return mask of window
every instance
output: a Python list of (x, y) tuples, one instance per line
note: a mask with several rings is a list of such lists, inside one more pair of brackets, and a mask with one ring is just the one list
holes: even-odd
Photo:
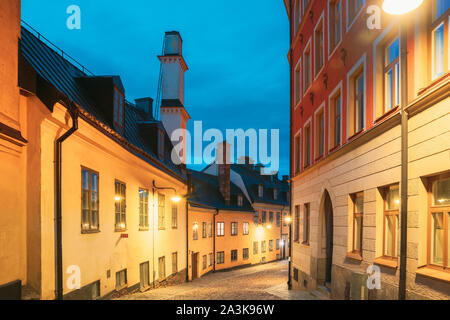
[(158, 226), (159, 230), (164, 230), (165, 228), (165, 195), (161, 194), (158, 194)]
[(295, 206), (295, 219), (294, 224), (295, 222), (294, 229), (294, 240), (295, 242), (299, 242), (299, 238), (300, 222), (300, 206), (296, 205), (298, 206)]
[(304, 92), (305, 94), (311, 85), (312, 81), (312, 73), (311, 52), (311, 47), (310, 43), (309, 43), (304, 52), (303, 62), (304, 64), (303, 70), (304, 82)]
[(330, 102), (330, 144), (333, 149), (337, 147), (341, 144), (341, 127), (342, 107), (342, 103), (340, 87), (335, 94), (331, 97)]
[(126, 229), (126, 185), (116, 180), (115, 183), (115, 225), (116, 231), (122, 231)]
[(277, 239), (276, 242), (276, 250), (279, 250), (280, 248), (280, 239)]
[(266, 241), (262, 241), (261, 244), (261, 253), (266, 253)]
[(273, 250), (273, 240), (269, 240), (269, 252), (272, 252)]
[(172, 203), (172, 229), (177, 229), (178, 225), (178, 205), (174, 203)]
[(172, 253), (172, 274), (176, 274), (178, 271), (178, 257), (177, 252), (173, 252), (175, 253)]
[(248, 260), (249, 258), (249, 250), (248, 248), (244, 248), (243, 251), (243, 260)]
[(300, 59), (295, 69), (294, 82), (295, 103), (295, 107), (301, 101), (302, 95), (302, 84), (301, 65), (301, 59)]
[(450, 1), (446, 0), (434, 0), (433, 7), (433, 21), (431, 26), (432, 34), (432, 78), (435, 79), (443, 75), (446, 70), (448, 70), (448, 45), (445, 45), (447, 41), (445, 39), (447, 34), (448, 38), (449, 18)]
[(261, 183), (258, 187), (258, 197), (263, 198), (264, 194), (264, 188), (262, 184)]
[(248, 222), (244, 222), (243, 225), (243, 235), (249, 235), (249, 224)]
[(266, 215), (266, 211), (262, 211), (262, 224), (264, 225), (266, 222), (266, 217), (267, 219)]
[(304, 212), (303, 231), (303, 244), (308, 245), (309, 245), (310, 241), (310, 204), (305, 204), (304, 207)]
[(145, 262), (145, 263), (140, 264), (140, 288), (143, 289), (147, 288), (150, 286), (149, 275), (149, 262)]
[(142, 229), (148, 229), (149, 227), (149, 215), (148, 217), (149, 211), (149, 206), (148, 202), (149, 194), (148, 190), (140, 189), (139, 192), (139, 227)]
[(301, 0), (297, 0), (295, 4), (294, 13), (295, 17), (294, 15), (295, 22), (294, 20), (294, 31), (296, 32), (298, 29), (301, 23), (302, 16), (301, 7)]
[(204, 222), (202, 224), (202, 238), (207, 238), (207, 224), (208, 223)]
[(89, 169), (84, 169), (83, 167), (82, 172), (82, 232), (96, 231), (100, 230), (99, 229), (99, 174)]
[(193, 240), (198, 240), (198, 224), (196, 221), (193, 225)]
[(276, 225), (277, 227), (281, 227), (281, 214), (282, 213), (278, 212), (276, 214)]
[(237, 203), (238, 201), (238, 206), (241, 207), (243, 206), (243, 199), (242, 195), (238, 195), (238, 199)]
[(158, 155), (162, 160), (164, 157), (164, 132), (160, 129), (158, 129)]
[(237, 236), (238, 234), (238, 223), (236, 222), (232, 222), (231, 225), (231, 235), (233, 236)]
[(165, 263), (165, 257), (160, 257), (158, 260), (158, 269), (159, 281), (161, 281), (165, 279), (166, 278)]
[(213, 226), (211, 222), (208, 224), (208, 237), (211, 238), (213, 234), (213, 228), (212, 228)]
[(269, 214), (269, 222), (272, 226), (274, 219), (274, 214), (275, 213), (271, 212)]
[(255, 225), (258, 225), (259, 223), (259, 214), (260, 213), (256, 212), (254, 214), (253, 220)]
[(450, 248), (449, 228), (450, 224), (450, 174), (446, 174), (430, 179), (429, 190), (430, 195), (429, 199), (429, 219), (430, 223), (429, 228), (429, 259), (428, 264), (436, 266), (448, 270), (449, 266)]
[(238, 259), (238, 250), (232, 250), (231, 253), (231, 261), (237, 261)]
[(295, 138), (294, 146), (295, 150), (295, 172), (296, 174), (300, 173), (301, 169), (301, 137), (299, 133)]
[(220, 237), (224, 236), (225, 233), (224, 228), (224, 224), (225, 226), (224, 222), (218, 222), (217, 225), (217, 236)]
[(278, 200), (278, 190), (276, 187), (273, 191), (274, 200)]
[(305, 14), (307, 9), (310, 2), (310, 0), (302, 0), (303, 4), (303, 14)]
[(258, 254), (258, 250), (259, 244), (258, 242), (253, 242), (253, 253), (254, 255)]
[(356, 70), (349, 78), (349, 112), (348, 121), (349, 127), (348, 129), (349, 133), (349, 137), (356, 135), (364, 129), (365, 121), (365, 96), (364, 92), (365, 84), (364, 75), (365, 75), (363, 66), (361, 64)]
[(124, 270), (117, 272), (116, 273), (116, 289), (117, 291), (121, 290), (127, 286), (127, 269), (124, 269)]
[(287, 227), (288, 225), (286, 220), (287, 216), (287, 214), (285, 211), (283, 214), (283, 227)]
[(304, 167), (306, 168), (310, 166), (311, 164), (311, 127), (310, 123), (306, 125), (304, 129)]
[(211, 252), (209, 255), (209, 266), (211, 267), (213, 264), (213, 255)]
[(398, 37), (386, 46), (385, 51), (385, 58), (384, 77), (385, 81), (384, 85), (385, 89), (385, 112), (387, 112), (394, 108), (398, 106), (400, 102), (400, 92), (399, 88), (400, 86), (399, 76), (400, 72), (399, 59), (399, 54), (400, 46), (399, 39)]
[(207, 267), (207, 257), (205, 254), (202, 258), (203, 262), (203, 269), (204, 271)]
[(364, 201), (364, 197), (363, 192), (352, 195), (353, 205), (353, 252), (362, 256), (362, 248), (363, 226), (363, 217)]
[(124, 96), (119, 90), (117, 87), (114, 87), (114, 124), (118, 126), (123, 129), (124, 127)]
[(319, 159), (324, 156), (325, 148), (325, 122), (324, 109), (322, 108), (315, 116), (316, 120), (315, 131), (316, 131), (315, 140), (316, 159)]
[(364, 5), (365, 4), (365, 0), (348, 0), (348, 17), (349, 17), (348, 21), (348, 25), (350, 25), (358, 14), (360, 10)]
[(399, 194), (399, 185), (395, 185), (387, 187), (383, 190), (384, 204), (384, 230), (383, 253), (383, 257), (396, 258), (397, 256), (397, 247), (399, 219), (399, 207), (400, 203)]
[(321, 70), (324, 65), (324, 36), (323, 19), (321, 19), (318, 24), (315, 30), (314, 37), (314, 43), (315, 65), (315, 76), (317, 76)]
[(298, 282), (299, 278), (299, 270), (296, 268), (294, 268), (293, 272), (293, 276), (294, 280)]
[(342, 0), (336, 0), (330, 2), (329, 7), (329, 48), (330, 54), (334, 50), (341, 41), (342, 33)]
[(224, 252), (218, 252), (217, 255), (217, 264), (224, 264), (225, 254)]

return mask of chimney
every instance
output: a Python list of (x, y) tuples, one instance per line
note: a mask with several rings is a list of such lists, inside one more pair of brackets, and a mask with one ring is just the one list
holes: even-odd
[[(160, 108), (161, 120), (171, 140), (174, 132), (179, 129), (187, 130), (187, 123), (190, 117), (184, 106), (184, 94), (185, 72), (189, 69), (182, 55), (182, 39), (180, 33), (176, 31), (165, 32), (163, 55), (158, 57), (161, 63), (161, 79), (160, 87), (161, 103)], [(178, 145), (181, 140), (182, 144), (179, 156), (182, 162), (186, 165), (186, 142), (187, 138), (185, 133), (179, 141), (176, 136), (172, 142)]]
[(230, 187), (231, 189), (230, 182), (230, 146), (227, 142), (219, 143), (217, 147), (216, 162), (218, 166), (218, 170), (219, 188), (221, 193), (224, 198), (227, 205), (229, 205), (231, 197), (230, 192), (231, 194)]
[(152, 120), (153, 118), (153, 99), (151, 98), (143, 98), (139, 99), (136, 99), (135, 101), (136, 107), (144, 112), (146, 116), (145, 119), (146, 120)]

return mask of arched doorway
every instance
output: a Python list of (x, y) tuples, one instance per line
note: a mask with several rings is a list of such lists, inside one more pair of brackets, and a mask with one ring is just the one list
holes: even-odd
[(333, 253), (333, 238), (334, 234), (333, 211), (333, 207), (332, 203), (331, 198), (327, 190), (325, 190), (322, 197), (320, 204), (320, 213), (319, 217), (321, 234), (320, 240), (321, 240), (319, 256), (318, 263), (318, 276), (317, 280), (320, 285), (324, 285), (331, 289), (332, 275)]

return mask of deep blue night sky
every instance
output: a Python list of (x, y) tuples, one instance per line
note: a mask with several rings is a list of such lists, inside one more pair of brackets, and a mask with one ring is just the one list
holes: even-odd
[[(249, 128), (280, 129), (280, 174), (288, 174), (289, 168), (289, 73), (287, 57), (289, 40), (287, 15), (282, 0), (231, 0), (225, 1), (203, 0), (175, 0), (171, 1), (141, 0), (115, 1), (93, 0), (22, 0), (22, 18), (46, 37), (79, 61), (96, 75), (120, 75), (126, 90), (126, 98), (131, 101), (137, 98), (150, 96), (156, 98), (160, 62), (156, 56), (161, 54), (164, 31), (178, 30), (183, 38), (183, 54), (190, 69), (186, 74), (185, 106), (191, 117), (190, 128), (194, 120), (203, 120), (203, 130), (210, 128), (227, 129)], [(66, 27), (67, 7), (74, 4), (81, 8), (82, 18), (81, 30), (70, 30)]]

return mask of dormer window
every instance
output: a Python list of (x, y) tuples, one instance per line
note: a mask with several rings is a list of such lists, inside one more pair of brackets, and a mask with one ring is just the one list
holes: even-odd
[(160, 129), (158, 129), (158, 155), (162, 160), (164, 157), (164, 132)]
[(274, 190), (274, 200), (278, 200), (278, 190), (276, 187)]
[(241, 207), (243, 206), (243, 199), (242, 195), (239, 195), (238, 198), (238, 206)]
[(264, 189), (262, 184), (261, 183), (258, 187), (258, 196), (261, 198), (263, 198), (264, 193)]
[(114, 106), (114, 124), (120, 127), (120, 128), (124, 128), (124, 96), (120, 90), (116, 87), (114, 87), (114, 102), (113, 100)]

